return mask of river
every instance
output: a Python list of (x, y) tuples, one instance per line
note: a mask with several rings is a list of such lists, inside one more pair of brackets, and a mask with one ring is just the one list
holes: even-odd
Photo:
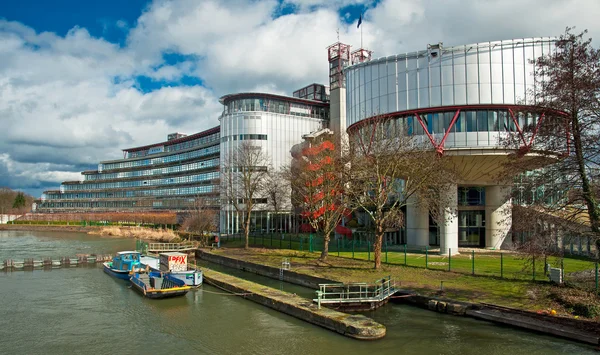
[[(387, 336), (382, 340), (367, 342), (350, 339), (205, 285), (185, 297), (165, 300), (147, 300), (129, 288), (126, 282), (114, 279), (103, 273), (101, 267), (73, 267), (46, 271), (0, 272), (0, 354), (104, 354), (108, 353), (131, 354), (282, 354), (481, 354), (597, 354), (591, 347), (551, 337), (517, 330), (471, 319), (440, 314), (402, 305), (388, 305), (368, 315), (387, 326)], [(133, 240), (106, 238), (78, 233), (0, 231), (0, 261), (10, 258), (17, 260), (32, 257), (48, 257), (73, 256), (79, 253), (108, 253), (135, 248)], [(292, 292), (295, 287), (282, 285)]]

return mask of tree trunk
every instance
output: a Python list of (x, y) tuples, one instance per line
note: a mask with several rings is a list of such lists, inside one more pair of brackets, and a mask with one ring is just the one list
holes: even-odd
[(326, 260), (328, 256), (328, 250), (330, 238), (331, 231), (330, 231), (324, 234), (324, 244), (323, 249), (321, 255), (319, 259), (321, 261), (326, 261)]
[(590, 221), (591, 231), (596, 237), (595, 243), (597, 248), (600, 248), (600, 239), (597, 238), (600, 236), (600, 214), (598, 210), (598, 204), (594, 196), (594, 192), (589, 180), (585, 165), (585, 160), (583, 154), (583, 146), (580, 129), (581, 129), (577, 115), (573, 113), (572, 116), (572, 127), (573, 141), (578, 169), (578, 171), (582, 184), (582, 195), (588, 210), (588, 213)]
[(382, 226), (378, 226), (376, 229), (376, 233), (375, 240), (373, 245), (374, 257), (374, 268), (378, 270), (379, 269), (381, 268), (381, 263), (382, 243), (384, 234), (384, 230)]
[(245, 244), (244, 248), (247, 249), (249, 249), (249, 236), (250, 218), (250, 212), (249, 212), (246, 217), (245, 225), (244, 228), (245, 240)]

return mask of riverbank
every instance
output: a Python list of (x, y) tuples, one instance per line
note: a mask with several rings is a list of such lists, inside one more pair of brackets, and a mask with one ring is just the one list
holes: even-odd
[(257, 284), (252, 282), (219, 272), (205, 269), (203, 275), (206, 282), (212, 285), (235, 294), (241, 295), (245, 298), (262, 305), (330, 330), (351, 338), (363, 340), (376, 340), (384, 337), (386, 333), (386, 327), (363, 315), (351, 315), (323, 307), (319, 308), (312, 302), (299, 296)]
[[(595, 345), (599, 344), (600, 323), (588, 320), (546, 315), (519, 309), (499, 306), (483, 303), (480, 299), (462, 302), (448, 297), (444, 292), (437, 292), (426, 294), (420, 294), (412, 290), (405, 289), (400, 292), (405, 295), (395, 301), (410, 303), (416, 306), (438, 312), (471, 317), (554, 335)], [(364, 269), (364, 265), (343, 265), (345, 260), (338, 258), (330, 258), (327, 263), (316, 266), (306, 262), (300, 263), (294, 258), (290, 258), (293, 269), (282, 274), (285, 281), (310, 287), (314, 289), (318, 283), (345, 282), (357, 282), (368, 281), (364, 279), (347, 279), (348, 275), (339, 274), (341, 270), (350, 271), (354, 277), (361, 275), (370, 277), (375, 270), (371, 269)], [(279, 264), (274, 264), (271, 255), (273, 251), (233, 249), (222, 249), (209, 251), (199, 250), (198, 255), (202, 259), (265, 276), (275, 278), (281, 263), (281, 258)], [(318, 270), (329, 270), (325, 279)], [(305, 255), (303, 259), (311, 259)], [(393, 276), (397, 281), (399, 276)]]
[(102, 226), (60, 225), (48, 225), (4, 224), (0, 226), (0, 230), (29, 231), (69, 232), (76, 232), (102, 236), (105, 237), (126, 238), (150, 240), (160, 242), (177, 242), (180, 237), (175, 231), (168, 229), (157, 229), (141, 227), (119, 226), (112, 226), (106, 227)]

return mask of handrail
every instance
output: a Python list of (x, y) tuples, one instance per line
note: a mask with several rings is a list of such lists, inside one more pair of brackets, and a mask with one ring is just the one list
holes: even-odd
[(395, 288), (394, 283), (390, 276), (379, 280), (372, 284), (362, 283), (338, 284), (320, 284), (318, 294), (320, 300), (327, 301), (345, 301), (368, 300), (376, 299), (381, 300), (389, 296), (395, 292)]

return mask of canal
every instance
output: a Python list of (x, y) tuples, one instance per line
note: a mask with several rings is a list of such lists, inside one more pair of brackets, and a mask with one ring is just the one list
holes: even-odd
[[(103, 273), (101, 267), (76, 268), (43, 271), (0, 273), (0, 354), (47, 354), (108, 353), (135, 354), (145, 353), (212, 354), (399, 354), (597, 354), (590, 347), (551, 337), (516, 330), (466, 318), (455, 317), (401, 305), (389, 305), (368, 315), (387, 326), (387, 336), (380, 341), (362, 342), (344, 337), (206, 285), (182, 298), (162, 300), (146, 300), (129, 288), (127, 283), (114, 279)], [(74, 256), (79, 253), (106, 253), (135, 248), (132, 240), (106, 238), (75, 233), (26, 232), (0, 231), (0, 261), (11, 258)], [(308, 293), (306, 289), (254, 276), (254, 281), (300, 294)], [(242, 275), (238, 270), (221, 270)]]

